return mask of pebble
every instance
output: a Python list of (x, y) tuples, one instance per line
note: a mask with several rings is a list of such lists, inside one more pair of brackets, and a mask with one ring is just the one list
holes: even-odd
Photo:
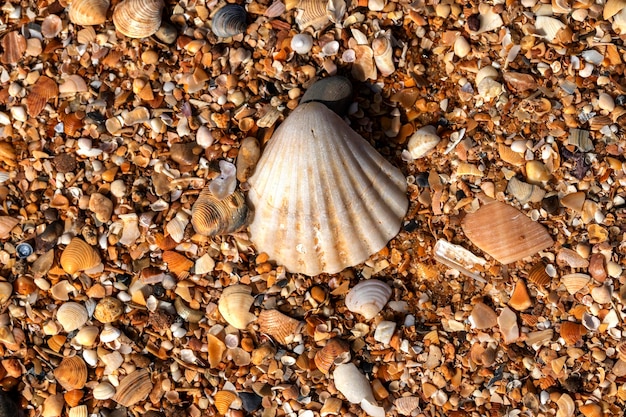
[(607, 276), (607, 272), (605, 268), (605, 256), (599, 253), (594, 253), (591, 257), (589, 263), (589, 267), (588, 271), (592, 278), (601, 283), (605, 282)]
[(236, 162), (237, 179), (241, 182), (245, 182), (253, 173), (260, 156), (261, 152), (260, 146), (256, 138), (252, 137), (246, 137), (241, 143)]
[(482, 329), (486, 329), (493, 328), (497, 324), (498, 316), (492, 308), (481, 302), (480, 302), (475, 305), (469, 318), (472, 328), (481, 330)]
[(469, 53), (471, 51), (471, 47), (468, 41), (463, 36), (459, 36), (455, 41), (454, 46), (454, 52), (457, 57), (462, 58), (466, 57)]
[(123, 180), (119, 179), (112, 182), (110, 188), (111, 194), (117, 198), (121, 198), (125, 196), (127, 191), (127, 188)]
[(89, 209), (94, 212), (97, 220), (103, 223), (105, 223), (109, 221), (111, 217), (113, 209), (113, 202), (109, 199), (103, 195), (99, 193), (94, 193), (90, 195), (89, 204)]
[(546, 166), (543, 162), (534, 160), (526, 162), (526, 177), (528, 182), (537, 184), (545, 181), (549, 181), (551, 177), (551, 174)]
[(260, 407), (262, 401), (262, 397), (252, 392), (239, 392), (238, 394), (242, 401), (242, 407), (246, 412), (250, 413), (256, 410)]
[(505, 344), (509, 344), (514, 342), (518, 339), (520, 334), (519, 329), (517, 322), (517, 316), (510, 308), (506, 307), (502, 311), (497, 319), (498, 324)]
[(523, 140), (515, 140), (511, 145), (511, 150), (518, 153), (523, 153), (528, 149), (527, 145), (527, 141)]
[(599, 96), (598, 101), (598, 105), (600, 109), (605, 110), (610, 112), (614, 110), (615, 106), (615, 103), (613, 99), (609, 94), (605, 93), (601, 93)]

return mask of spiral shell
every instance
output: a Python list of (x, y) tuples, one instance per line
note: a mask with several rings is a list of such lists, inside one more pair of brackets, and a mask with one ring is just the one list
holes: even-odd
[(246, 22), (247, 16), (246, 11), (242, 6), (235, 4), (227, 4), (215, 13), (212, 20), (212, 31), (216, 36), (226, 38), (231, 37), (244, 32), (247, 26)]
[(345, 363), (350, 357), (350, 348), (348, 343), (338, 338), (333, 338), (328, 341), (324, 347), (317, 352), (314, 358), (314, 361), (318, 369), (327, 375), (332, 365), (338, 362)]
[(140, 369), (134, 371), (123, 379), (121, 381), (112, 399), (124, 407), (130, 407), (146, 398), (151, 391), (153, 387), (148, 370), (144, 369)]
[(237, 190), (222, 200), (217, 199), (210, 191), (207, 186), (200, 194), (192, 208), (192, 213), (191, 222), (196, 233), (205, 236), (214, 236), (232, 233), (242, 228), (245, 224), (248, 218), (249, 211), (242, 193)]
[(361, 282), (354, 286), (348, 293), (345, 300), (346, 307), (352, 312), (363, 315), (366, 320), (369, 320), (376, 316), (383, 308), (391, 296), (392, 290), (389, 285), (381, 281), (372, 279)]
[(266, 310), (261, 312), (258, 319), (259, 327), (259, 331), (267, 334), (274, 338), (279, 344), (287, 344), (292, 342), (302, 322), (299, 321), (284, 314), (277, 310)]
[(163, 0), (124, 0), (117, 5), (113, 14), (113, 22), (117, 31), (130, 38), (144, 38), (155, 34), (161, 25), (162, 11), (164, 4)]
[(65, 357), (53, 373), (58, 383), (66, 390), (82, 389), (84, 387), (87, 380), (87, 367), (85, 361), (79, 356)]
[(66, 247), (61, 256), (60, 260), (61, 266), (66, 273), (72, 274), (90, 269), (100, 264), (101, 260), (99, 253), (82, 239), (74, 237)]
[(249, 323), (255, 320), (255, 315), (249, 312), (255, 298), (251, 295), (251, 288), (243, 285), (233, 285), (224, 289), (218, 303), (218, 309), (224, 320), (234, 327), (241, 330), (245, 329)]
[(108, 9), (110, 5), (109, 0), (73, 0), (69, 7), (69, 18), (72, 23), (84, 26), (99, 25), (105, 23)]
[(75, 302), (67, 302), (62, 304), (57, 311), (57, 320), (63, 327), (66, 332), (71, 332), (83, 326), (88, 319), (88, 312), (84, 306)]

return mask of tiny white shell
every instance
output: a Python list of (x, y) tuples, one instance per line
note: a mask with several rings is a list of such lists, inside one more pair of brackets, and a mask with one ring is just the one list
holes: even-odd
[(291, 43), (291, 49), (295, 52), (302, 55), (308, 53), (311, 49), (313, 45), (313, 40), (312, 36), (306, 33), (300, 33), (302, 34), (297, 34), (292, 38)]
[(383, 308), (389, 299), (392, 293), (391, 287), (387, 284), (381, 281), (374, 279), (370, 279), (361, 282), (354, 286), (348, 293), (345, 300), (346, 307), (352, 312), (363, 315), (366, 320), (369, 320), (376, 316)]
[(421, 158), (437, 146), (441, 139), (436, 133), (436, 130), (434, 126), (424, 126), (416, 131), (409, 140), (408, 145), (408, 151), (413, 159)]

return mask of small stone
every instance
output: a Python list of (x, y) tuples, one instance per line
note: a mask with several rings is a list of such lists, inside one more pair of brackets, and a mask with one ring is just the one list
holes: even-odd
[(472, 328), (481, 330), (482, 329), (488, 329), (492, 328), (497, 324), (498, 316), (492, 308), (481, 302), (480, 302), (475, 305), (469, 318)]
[(236, 162), (236, 174), (238, 181), (245, 182), (253, 174), (260, 156), (261, 152), (260, 146), (256, 138), (252, 137), (246, 137), (241, 143)]
[(110, 190), (112, 195), (117, 198), (121, 198), (125, 196), (127, 191), (127, 188), (124, 182), (124, 180), (119, 179), (119, 180), (112, 181)]
[(548, 214), (553, 214), (557, 212), (560, 206), (560, 205), (557, 193), (543, 198), (541, 206)]
[(471, 50), (471, 47), (468, 41), (463, 36), (459, 36), (455, 41), (454, 46), (454, 54), (460, 58), (463, 58), (467, 56)]
[(502, 310), (500, 315), (497, 320), (503, 339), (505, 344), (509, 344), (515, 342), (519, 337), (519, 328), (517, 322), (517, 317), (515, 313), (507, 307)]
[(614, 110), (615, 108), (615, 103), (613, 99), (609, 94), (605, 93), (601, 93), (599, 96), (598, 101), (598, 107), (603, 110), (609, 111), (610, 112)]
[(89, 209), (94, 212), (98, 221), (105, 223), (109, 221), (111, 217), (113, 209), (113, 205), (112, 201), (103, 195), (99, 193), (94, 193), (90, 195), (89, 204)]
[(591, 255), (588, 271), (592, 278), (601, 283), (605, 282), (607, 277), (607, 273), (605, 267), (605, 262), (606, 260), (603, 254), (598, 253), (594, 253), (596, 254)]
[(155, 35), (155, 36), (161, 41), (167, 44), (172, 44), (177, 40), (178, 34), (176, 29), (173, 25), (163, 22)]
[(147, 50), (142, 53), (141, 57), (143, 62), (148, 65), (152, 65), (157, 63), (159, 59), (159, 57), (158, 53), (153, 50)]
[(202, 152), (202, 147), (193, 141), (189, 143), (178, 143), (174, 144), (170, 147), (170, 151), (171, 159), (177, 163), (181, 165), (190, 165), (192, 166), (197, 164), (199, 160), (200, 156)]
[(551, 177), (549, 170), (543, 162), (535, 160), (526, 162), (526, 177), (529, 183), (537, 184), (541, 183), (545, 181), (549, 181)]
[(239, 392), (238, 394), (241, 399), (243, 408), (246, 412), (251, 413), (256, 410), (260, 407), (263, 398), (255, 393), (247, 392)]
[(54, 165), (56, 169), (59, 173), (65, 173), (74, 172), (76, 168), (76, 160), (74, 156), (70, 154), (63, 153), (55, 156), (53, 160)]
[(468, 30), (475, 32), (479, 30), (481, 24), (480, 19), (480, 15), (478, 14), (471, 14), (467, 19)]

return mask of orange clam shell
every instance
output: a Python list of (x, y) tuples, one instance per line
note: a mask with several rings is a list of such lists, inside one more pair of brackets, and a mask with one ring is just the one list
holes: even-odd
[(98, 265), (101, 261), (98, 251), (81, 239), (76, 237), (75, 236), (66, 247), (61, 256), (60, 260), (61, 266), (66, 273), (72, 274), (90, 269)]
[(323, 348), (316, 352), (314, 359), (317, 368), (325, 374), (329, 373), (330, 369), (337, 359), (344, 356), (350, 352), (349, 344), (341, 339), (337, 338), (334, 338), (329, 340)]
[(279, 344), (287, 344), (291, 342), (302, 322), (286, 315), (277, 310), (263, 310), (258, 317), (259, 331), (267, 334), (274, 338)]
[(88, 373), (85, 361), (79, 356), (65, 357), (53, 372), (58, 383), (67, 391), (83, 389), (87, 380)]

